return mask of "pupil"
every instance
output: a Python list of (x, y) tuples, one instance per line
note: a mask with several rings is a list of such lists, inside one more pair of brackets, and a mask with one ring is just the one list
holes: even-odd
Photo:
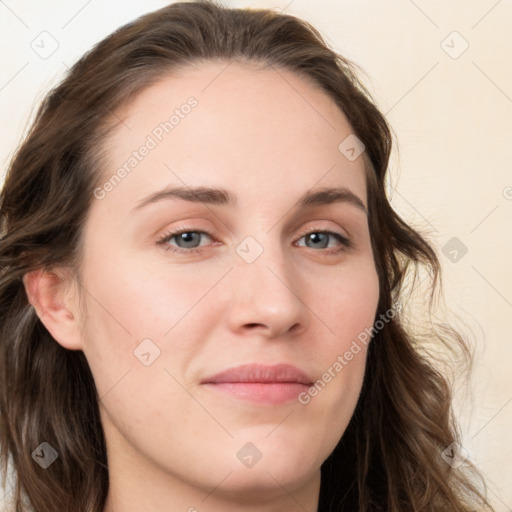
[(179, 238), (179, 240), (180, 240), (186, 244), (194, 243), (195, 240), (193, 239), (196, 238), (197, 240), (197, 233), (187, 232), (189, 233), (182, 233)]
[[(326, 247), (327, 236), (323, 233), (314, 233), (310, 235), (310, 240), (316, 245), (322, 246), (323, 248)], [(322, 243), (322, 237), (323, 238), (323, 242), (325, 243)], [(321, 243), (316, 243), (319, 242)]]

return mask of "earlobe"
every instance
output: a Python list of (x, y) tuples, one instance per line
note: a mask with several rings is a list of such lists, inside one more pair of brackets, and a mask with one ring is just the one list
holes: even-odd
[(46, 270), (40, 269), (26, 273), (23, 277), (23, 282), (29, 302), (34, 308), (40, 320), (55, 340), (65, 348), (72, 350), (80, 350), (82, 346), (80, 323), (80, 318), (77, 307), (78, 303), (71, 276), (63, 269)]

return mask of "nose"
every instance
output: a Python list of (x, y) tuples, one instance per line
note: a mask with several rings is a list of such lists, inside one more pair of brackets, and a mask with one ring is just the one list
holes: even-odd
[(237, 263), (231, 277), (233, 287), (229, 304), (228, 321), (232, 332), (244, 335), (257, 333), (269, 339), (300, 334), (306, 329), (309, 322), (309, 312), (306, 302), (305, 292), (308, 285), (300, 277), (293, 267), (281, 248), (270, 251), (267, 247), (255, 261), (249, 263), (240, 258)]

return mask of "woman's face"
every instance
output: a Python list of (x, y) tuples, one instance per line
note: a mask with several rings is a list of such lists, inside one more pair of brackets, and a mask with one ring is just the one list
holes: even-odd
[[(125, 109), (116, 113), (120, 122), (105, 146), (106, 156), (101, 186), (96, 190), (83, 235), (84, 248), (80, 279), (86, 308), (81, 345), (96, 381), (113, 482), (136, 475), (138, 482), (193, 486), (220, 495), (241, 491), (246, 499), (265, 490), (267, 496), (318, 483), (320, 466), (337, 444), (353, 413), (363, 380), (366, 350), (360, 342), (358, 353), (353, 347), (358, 335), (373, 324), (380, 292), (369, 236), (364, 165), (347, 119), (326, 95), (289, 71), (230, 63), (210, 63), (188, 68), (146, 89)], [(316, 392), (308, 393), (309, 386), (320, 379)], [(315, 195), (332, 188), (331, 194)]]

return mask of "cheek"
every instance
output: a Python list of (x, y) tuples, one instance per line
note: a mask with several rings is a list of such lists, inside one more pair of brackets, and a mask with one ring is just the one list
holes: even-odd
[(326, 326), (325, 341), (331, 356), (336, 352), (336, 358), (340, 351), (348, 350), (354, 340), (372, 326), (376, 315), (379, 298), (379, 279), (373, 261), (368, 258), (363, 258), (355, 260), (352, 264), (340, 269), (335, 275), (330, 277), (324, 284), (327, 291), (322, 294), (320, 288), (316, 288), (321, 316)]
[(90, 254), (82, 278), (87, 309), (84, 336), (84, 351), (94, 376), (100, 397), (111, 389), (130, 371), (130, 380), (134, 379), (141, 384), (149, 379), (156, 384), (153, 371), (164, 372), (164, 380), (167, 385), (170, 377), (164, 370), (168, 368), (180, 376), (200, 348), (197, 344), (204, 338), (204, 334), (218, 318), (213, 311), (215, 301), (210, 298), (203, 300), (222, 274), (223, 269), (207, 272), (179, 272), (176, 266), (165, 267), (147, 264), (143, 259), (132, 258), (109, 251), (111, 258), (106, 258), (101, 254)]
[(318, 425), (325, 429), (324, 434), (329, 439), (340, 439), (354, 411), (362, 386), (366, 364), (367, 347), (370, 341), (379, 299), (379, 284), (377, 272), (370, 260), (361, 260), (350, 268), (341, 269), (335, 279), (330, 280), (330, 293), (320, 294), (319, 288), (315, 288), (322, 323), (327, 327), (323, 336), (316, 347), (316, 357), (322, 361), (321, 369), (313, 386), (298, 399), (304, 407), (311, 407), (313, 413), (318, 419)]
[[(91, 291), (87, 298), (90, 308), (90, 319), (94, 318), (95, 322), (93, 326), (96, 331), (107, 330), (113, 339), (128, 338), (135, 343), (147, 338), (160, 339), (192, 311), (194, 306), (215, 282), (216, 275), (203, 279), (195, 273), (193, 277), (188, 273), (178, 271), (174, 268), (152, 268), (139, 259), (119, 256), (113, 256), (110, 260), (91, 259), (87, 267), (92, 270), (84, 279)], [(194, 282), (191, 286), (191, 276)]]

